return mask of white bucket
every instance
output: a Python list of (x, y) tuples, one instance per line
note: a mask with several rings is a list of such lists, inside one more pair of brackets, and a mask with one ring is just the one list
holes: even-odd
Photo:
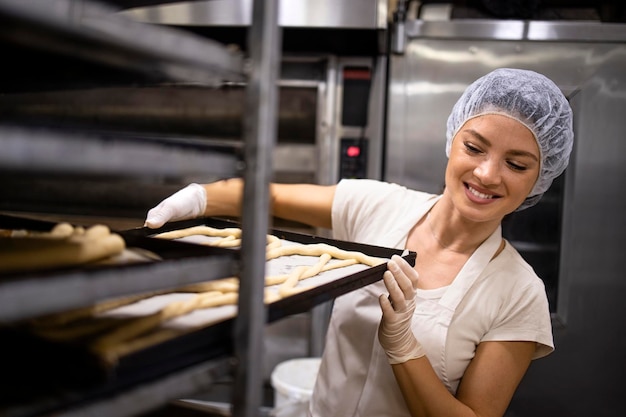
[(319, 369), (321, 358), (301, 358), (286, 361), (279, 364), (275, 367), (271, 375), (271, 383), (274, 390), (274, 408), (272, 415), (278, 417), (305, 417), (307, 414), (308, 406)]

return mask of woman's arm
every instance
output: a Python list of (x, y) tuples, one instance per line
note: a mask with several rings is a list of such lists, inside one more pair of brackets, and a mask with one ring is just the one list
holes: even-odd
[[(325, 186), (309, 184), (280, 184), (272, 183), (270, 187), (270, 210), (271, 214), (282, 219), (300, 222), (315, 227), (331, 228), (332, 224), (331, 217), (332, 204), (336, 186)], [(237, 217), (241, 215), (241, 207), (244, 182), (238, 178), (214, 182), (204, 185), (206, 193), (206, 203), (205, 216), (228, 216)]]
[(475, 356), (469, 364), (458, 388), (456, 398), (445, 388), (435, 373), (427, 358), (423, 357), (392, 366), (395, 377), (412, 416), (428, 417), (433, 416), (476, 417), (501, 417), (506, 410), (516, 389), (529, 366), (536, 344), (532, 342), (501, 342), (492, 341), (479, 343)]
[[(244, 188), (243, 180), (237, 178), (219, 181), (203, 185), (191, 184), (165, 199), (147, 213), (145, 225), (151, 228), (158, 228), (167, 222), (189, 219), (204, 216), (219, 216), (240, 217), (242, 209), (242, 199)], [(288, 220), (297, 221), (311, 226), (328, 228), (332, 227), (331, 213), (333, 200), (336, 186), (325, 186), (309, 184), (270, 184), (270, 211), (274, 216)]]
[(460, 382), (456, 397), (451, 394), (439, 379), (424, 352), (411, 327), (411, 322), (415, 308), (416, 291), (419, 275), (413, 267), (400, 257), (394, 256), (388, 263), (388, 269), (382, 277), (389, 295), (382, 294), (379, 298), (382, 313), (382, 317), (378, 332), (378, 338), (387, 355), (397, 382), (411, 415), (415, 417), (502, 417), (517, 387), (529, 365), (536, 347), (536, 342), (492, 341), (480, 343)]

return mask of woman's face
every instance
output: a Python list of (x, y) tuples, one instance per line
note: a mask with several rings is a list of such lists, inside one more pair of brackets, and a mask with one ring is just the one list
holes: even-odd
[(525, 199), (532, 189), (539, 175), (540, 163), (540, 151), (533, 135), (528, 128), (519, 122), (503, 115), (489, 114), (470, 119), (460, 129), (453, 140), (446, 170), (446, 191), (451, 196), (453, 204), (462, 215), (473, 221), (501, 220), (505, 215), (514, 211)]

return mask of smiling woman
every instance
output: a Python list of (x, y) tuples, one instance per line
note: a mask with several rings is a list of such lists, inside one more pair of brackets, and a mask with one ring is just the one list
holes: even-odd
[(572, 113), (569, 104), (558, 87), (549, 79), (542, 75), (532, 71), (511, 69), (498, 69), (482, 77), (469, 86), (455, 105), (447, 121), (447, 136), (446, 153), (449, 157), (452, 142), (459, 129), (472, 118), (487, 114), (501, 114), (514, 119), (527, 127), (538, 143), (541, 159), (541, 171), (533, 189), (525, 201), (517, 210), (529, 207), (537, 203), (543, 194), (550, 186), (553, 180), (564, 171), (568, 163), (573, 143)]
[[(335, 299), (324, 352), (310, 405), (311, 416), (469, 416), (502, 417), (531, 360), (547, 355), (554, 349), (548, 302), (543, 282), (512, 246), (502, 238), (501, 223), (506, 214), (534, 205), (567, 165), (573, 139), (571, 110), (563, 94), (550, 80), (537, 72), (500, 68), (472, 83), (455, 105), (448, 120), (446, 186), (441, 196), (408, 189), (400, 185), (371, 180), (343, 180), (332, 186), (301, 184), (272, 184), (270, 189), (273, 215), (319, 227), (331, 228), (336, 239), (416, 251), (415, 267), (394, 256), (382, 280)], [(201, 186), (191, 185), (168, 198), (147, 213), (146, 225), (159, 228), (164, 222), (199, 216), (238, 216), (241, 210), (242, 181), (227, 180)]]
[(463, 213), (476, 221), (491, 219), (499, 223), (504, 216), (516, 210), (526, 198), (537, 181), (540, 170), (540, 152), (535, 137), (529, 129), (515, 119), (499, 114), (485, 114), (469, 120), (462, 126), (452, 143), (449, 162), (446, 171), (446, 189), (443, 194), (451, 193), (451, 198), (455, 199), (455, 206), (460, 210), (476, 210), (476, 214)]

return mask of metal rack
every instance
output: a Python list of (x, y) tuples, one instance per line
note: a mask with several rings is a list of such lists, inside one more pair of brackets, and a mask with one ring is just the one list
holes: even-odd
[[(192, 177), (199, 175), (243, 176), (245, 183), (242, 222), (243, 235), (240, 256), (182, 259), (177, 261), (104, 270), (67, 273), (47, 273), (43, 282), (37, 274), (0, 284), (0, 322), (6, 323), (39, 315), (87, 305), (114, 296), (166, 288), (207, 279), (207, 273), (216, 278), (237, 272), (242, 281), (234, 336), (236, 397), (232, 406), (233, 416), (257, 416), (261, 405), (261, 376), (258, 369), (247, 365), (258, 363), (262, 353), (262, 329), (265, 323), (262, 286), (265, 263), (265, 238), (268, 228), (269, 182), (275, 133), (276, 82), (281, 50), (276, 0), (255, 1), (249, 37), (248, 57), (208, 39), (168, 28), (138, 23), (116, 13), (118, 1), (110, 4), (84, 0), (0, 0), (0, 40), (13, 46), (78, 58), (106, 68), (119, 69), (159, 82), (198, 83), (217, 86), (226, 81), (247, 82), (247, 107), (243, 147), (166, 138), (126, 137), (73, 129), (69, 132), (49, 127), (4, 122), (0, 130), (0, 170), (35, 175), (57, 174), (143, 177), (153, 175)], [(112, 397), (80, 402), (67, 409), (54, 411), (54, 415), (83, 415), (91, 413), (126, 416), (148, 411), (173, 400), (207, 387), (216, 375), (228, 368), (232, 357), (198, 365), (134, 387)], [(10, 411), (7, 415), (40, 415), (36, 403)]]

